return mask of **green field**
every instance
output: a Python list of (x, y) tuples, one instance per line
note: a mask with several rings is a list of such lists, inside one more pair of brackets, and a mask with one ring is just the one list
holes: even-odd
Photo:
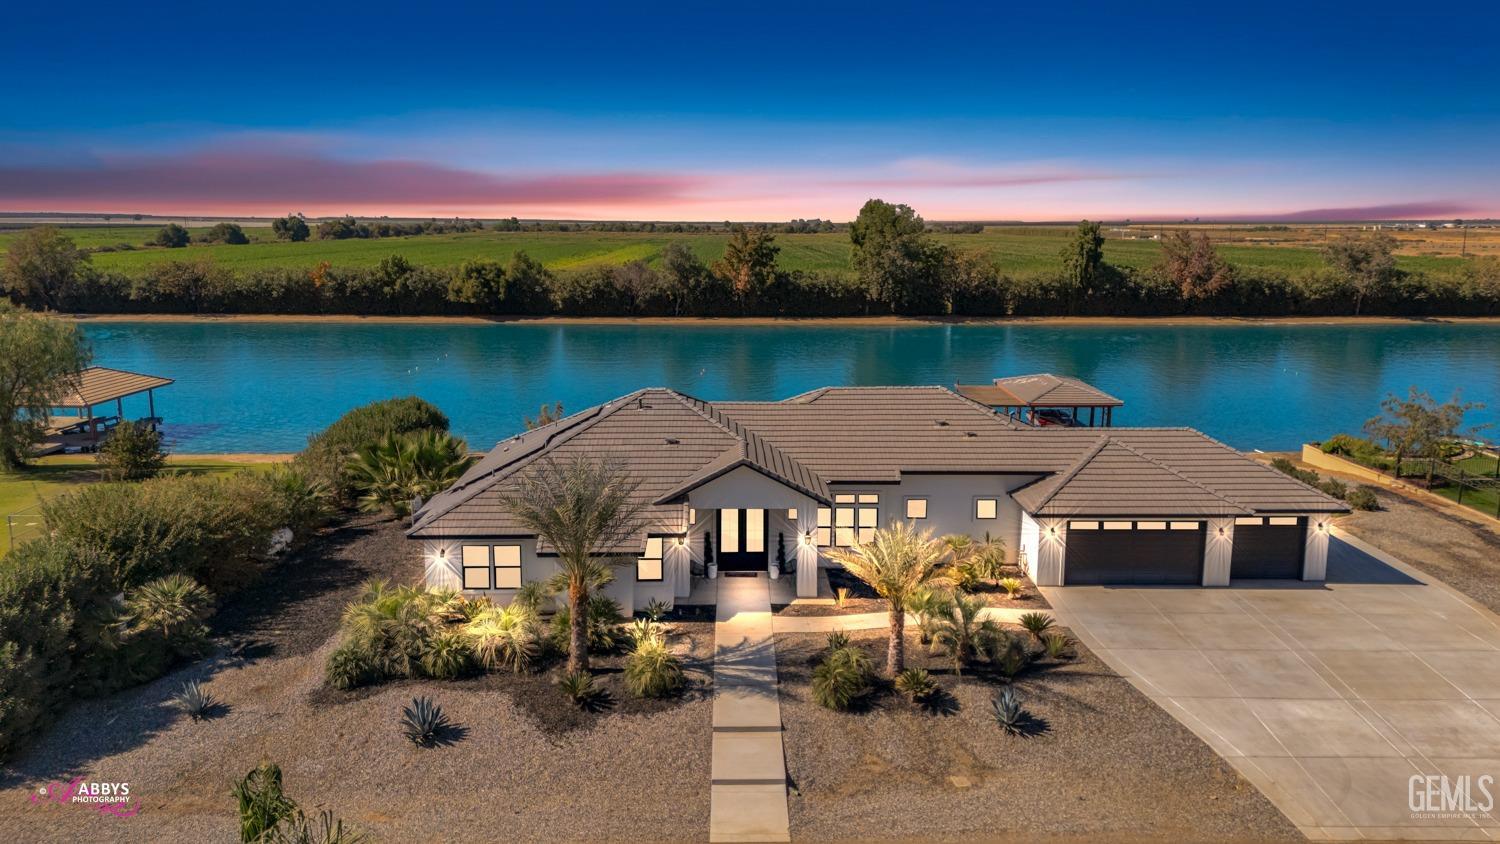
[[(0, 526), (0, 557), (9, 552), (13, 542), (22, 542), (40, 535), (41, 530), (38, 506), (43, 500), (50, 499), (73, 488), (101, 480), (92, 455), (59, 455), (37, 459), (29, 466), (17, 472), (0, 472)], [(166, 471), (196, 473), (222, 473), (247, 468), (266, 471), (273, 464), (261, 462), (252, 463), (210, 458), (173, 458)], [(12, 521), (15, 525), (16, 534), (12, 538)]]
[[(636, 260), (657, 261), (663, 249), (674, 240), (687, 244), (700, 258), (710, 262), (722, 254), (727, 234), (692, 234), (581, 232), (480, 232), (371, 239), (291, 242), (277, 242), (267, 227), (244, 229), (253, 242), (245, 245), (194, 245), (180, 249), (147, 248), (94, 254), (93, 263), (98, 269), (133, 274), (159, 262), (210, 258), (238, 271), (275, 267), (310, 268), (324, 261), (336, 267), (372, 266), (388, 255), (399, 254), (418, 265), (453, 266), (473, 257), (505, 261), (520, 250), (555, 270), (577, 269), (597, 265), (617, 265)], [(975, 235), (935, 235), (956, 250), (982, 252), (1007, 273), (1021, 275), (1055, 271), (1069, 232), (1065, 227), (991, 227)], [(778, 235), (780, 265), (789, 270), (848, 271), (850, 249), (847, 232)], [(1315, 247), (1220, 245), (1221, 254), (1237, 265), (1287, 273), (1320, 267), (1323, 259)], [(67, 231), (80, 246), (93, 247), (129, 243), (139, 246), (156, 232), (151, 226), (71, 227)], [(1160, 243), (1148, 240), (1109, 239), (1105, 246), (1106, 261), (1119, 265), (1145, 269), (1159, 261)], [(1458, 272), (1464, 262), (1458, 258), (1400, 255), (1397, 263), (1404, 269), (1446, 275)], [(4, 251), (17, 232), (0, 232), (0, 252)]]

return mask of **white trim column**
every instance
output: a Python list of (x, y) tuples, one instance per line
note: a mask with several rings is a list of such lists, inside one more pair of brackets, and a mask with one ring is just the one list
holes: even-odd
[(1322, 581), (1326, 579), (1326, 571), (1331, 521), (1331, 516), (1324, 514), (1308, 514), (1307, 520), (1306, 542), (1302, 577), (1303, 581)]
[(816, 542), (818, 504), (810, 498), (803, 498), (797, 510), (795, 549), (796, 559), (796, 593), (799, 598), (815, 598), (818, 594), (818, 576), (819, 554)]
[(1228, 586), (1230, 582), (1233, 550), (1234, 525), (1235, 521), (1233, 517), (1207, 519), (1205, 541), (1202, 586)]

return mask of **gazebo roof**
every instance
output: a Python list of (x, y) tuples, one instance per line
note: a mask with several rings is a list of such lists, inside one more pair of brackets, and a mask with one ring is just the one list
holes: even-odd
[(173, 379), (96, 366), (84, 369), (68, 381), (67, 390), (55, 403), (56, 407), (84, 408), (173, 384)]
[(1042, 373), (1038, 374), (999, 378), (989, 385), (955, 385), (955, 391), (972, 400), (991, 407), (1121, 407), (1124, 402), (1076, 378)]

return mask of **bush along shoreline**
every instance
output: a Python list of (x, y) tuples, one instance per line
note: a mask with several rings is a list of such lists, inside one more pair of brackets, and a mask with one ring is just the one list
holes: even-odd
[(209, 259), (164, 262), (133, 275), (102, 271), (59, 229), (31, 228), (12, 244), (0, 273), (3, 288), (13, 301), (35, 308), (99, 314), (246, 314), (428, 316), (729, 317), (956, 316), (1483, 316), (1500, 314), (1500, 257), (1472, 258), (1453, 276), (1398, 269), (1393, 238), (1380, 234), (1348, 234), (1324, 246), (1324, 267), (1289, 273), (1232, 265), (1203, 234), (1183, 231), (1166, 236), (1159, 264), (1142, 270), (1106, 263), (1100, 224), (1081, 222), (1059, 255), (1057, 271), (1011, 275), (980, 253), (958, 251), (935, 241), (923, 219), (907, 206), (871, 200), (848, 228), (853, 248), (848, 272), (791, 271), (778, 266), (775, 233), (767, 227), (734, 227), (721, 259), (706, 264), (681, 243), (670, 243), (655, 260), (566, 271), (552, 271), (521, 251), (506, 262), (477, 259), (452, 267), (425, 267), (393, 253), (372, 267), (339, 267), (327, 264), (234, 271)]

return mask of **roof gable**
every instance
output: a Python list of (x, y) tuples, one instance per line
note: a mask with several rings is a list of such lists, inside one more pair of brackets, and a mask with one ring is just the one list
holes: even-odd
[(1211, 516), (1244, 515), (1250, 511), (1208, 488), (1184, 476), (1168, 466), (1106, 435), (1101, 437), (1075, 464), (1066, 471), (1014, 493), (1014, 497), (1021, 506), (1034, 515)]

